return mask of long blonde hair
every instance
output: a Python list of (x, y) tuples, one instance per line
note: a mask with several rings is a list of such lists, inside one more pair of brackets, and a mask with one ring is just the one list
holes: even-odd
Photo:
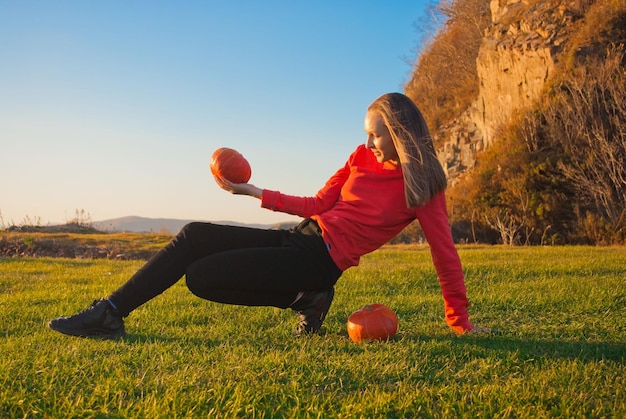
[(429, 130), (423, 116), (417, 106), (405, 95), (398, 93), (389, 93), (379, 97), (368, 107), (368, 111), (373, 111), (380, 114), (390, 133), (398, 155), (403, 173), (405, 192), (407, 207), (417, 207), (423, 205), (429, 201), (438, 193), (444, 190), (447, 186), (447, 179), (442, 166), (437, 157)]

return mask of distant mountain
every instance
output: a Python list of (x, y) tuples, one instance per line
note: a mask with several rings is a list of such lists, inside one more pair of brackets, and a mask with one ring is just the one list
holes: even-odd
[[(185, 225), (193, 221), (202, 221), (200, 220), (187, 220), (159, 218), (148, 218), (136, 216), (129, 216), (93, 222), (93, 227), (101, 231), (112, 232), (152, 232), (156, 233), (163, 232), (167, 232), (175, 234)], [(298, 224), (294, 222), (289, 222), (274, 224), (248, 224), (229, 221), (210, 221), (217, 224), (241, 226), (268, 229), (286, 229)]]

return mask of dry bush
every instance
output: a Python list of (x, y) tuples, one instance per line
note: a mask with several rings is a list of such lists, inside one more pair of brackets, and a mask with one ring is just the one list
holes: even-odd
[(572, 182), (582, 204), (608, 223), (614, 233), (624, 228), (626, 223), (626, 108), (626, 76), (623, 65), (625, 58), (624, 45), (610, 47), (605, 58), (576, 70), (571, 77), (561, 83), (552, 100), (542, 111), (542, 117), (545, 122), (542, 134), (559, 145), (568, 157), (558, 164), (564, 176)]
[(565, 59), (565, 67), (571, 68), (581, 65), (585, 65), (589, 57), (603, 56), (606, 52), (606, 46), (610, 44), (618, 45), (626, 43), (626, 2), (622, 0), (579, 0), (579, 8), (585, 15), (585, 23), (579, 29), (571, 40), (571, 48)]

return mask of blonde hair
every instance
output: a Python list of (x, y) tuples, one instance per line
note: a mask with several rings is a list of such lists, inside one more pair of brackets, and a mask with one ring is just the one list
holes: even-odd
[(437, 157), (429, 130), (423, 116), (417, 106), (405, 95), (398, 93), (389, 93), (379, 97), (368, 107), (368, 111), (377, 112), (382, 118), (390, 133), (398, 155), (403, 174), (407, 207), (417, 207), (423, 205), (429, 201), (438, 193), (444, 190), (447, 186), (447, 179), (442, 166)]

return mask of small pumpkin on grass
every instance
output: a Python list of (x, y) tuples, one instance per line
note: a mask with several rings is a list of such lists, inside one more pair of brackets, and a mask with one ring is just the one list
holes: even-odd
[(398, 320), (396, 314), (388, 307), (382, 304), (375, 303), (366, 305), (350, 315), (347, 322), (347, 328), (348, 334), (352, 341), (358, 343), (363, 341), (376, 340), (380, 341), (389, 339), (396, 334), (398, 327)]
[(242, 154), (235, 150), (230, 148), (223, 147), (214, 151), (210, 163), (210, 169), (213, 175), (219, 178), (223, 178), (235, 183), (247, 183), (251, 176), (251, 168), (249, 162), (244, 158)]

